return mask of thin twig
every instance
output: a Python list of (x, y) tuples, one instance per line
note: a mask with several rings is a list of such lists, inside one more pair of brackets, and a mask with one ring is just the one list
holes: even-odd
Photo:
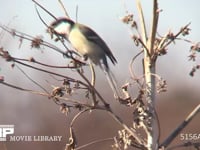
[(78, 23), (78, 5), (76, 5), (76, 23)]
[(147, 42), (147, 33), (145, 23), (145, 21), (142, 8), (140, 0), (137, 0), (137, 6), (139, 14), (140, 22), (142, 32), (141, 36), (142, 34), (142, 40), (146, 46)]
[[(188, 28), (189, 25), (190, 27), (191, 22), (190, 22), (182, 28), (181, 29), (175, 36), (174, 34), (174, 38), (176, 38), (181, 34), (183, 33), (183, 30)], [(170, 40), (170, 41), (166, 43), (163, 47), (166, 48), (169, 44), (173, 42), (173, 40)]]
[(159, 15), (158, 8), (158, 4), (157, 0), (154, 0), (153, 3), (153, 14), (152, 25), (151, 30), (150, 37), (148, 41), (149, 41), (149, 46), (148, 46), (149, 48), (149, 52), (151, 57), (154, 53), (154, 44), (156, 37), (158, 22)]
[(89, 64), (92, 76), (91, 83), (92, 86), (95, 86), (96, 77), (94, 67), (92, 62), (91, 60)]
[[(0, 29), (1, 28), (9, 33), (14, 36), (16, 36), (20, 38), (23, 38), (24, 39), (32, 42), (35, 37), (29, 35), (25, 33), (10, 29), (10, 28), (0, 25)], [(66, 53), (67, 52), (64, 52), (59, 48), (54, 45), (52, 45), (52, 44), (45, 41), (42, 41), (41, 45), (45, 46), (54, 50), (64, 55), (65, 57)]]
[(148, 40), (147, 34), (147, 30), (145, 25), (146, 25), (144, 17), (142, 8), (141, 3), (141, 1), (139, 0), (137, 0), (137, 6), (139, 14), (140, 22), (140, 24), (142, 32), (140, 36), (142, 37), (142, 41), (139, 37), (138, 40), (142, 45), (144, 47), (144, 51), (147, 52), (144, 54), (148, 54), (146, 55), (150, 56), (150, 51), (148, 47), (147, 46), (147, 38)]
[(199, 150), (200, 146), (200, 143), (196, 142), (198, 143), (188, 142), (187, 143), (176, 145), (166, 149), (167, 150), (177, 150), (179, 148), (185, 147), (183, 148), (189, 147), (193, 147), (197, 149), (195, 150)]
[(114, 138), (106, 138), (104, 139), (100, 139), (93, 141), (81, 146), (78, 147), (74, 150), (79, 150), (92, 145), (94, 144), (103, 143), (101, 142), (112, 141), (110, 140), (114, 141)]
[[(94, 88), (95, 86), (96, 77), (94, 67), (92, 61), (91, 63), (91, 60), (89, 64), (92, 76), (91, 83), (91, 84)], [(90, 91), (92, 92), (92, 96), (94, 100), (94, 104), (93, 105), (95, 106), (97, 102), (94, 90)]]
[[(86, 81), (89, 87), (89, 89), (92, 94), (92, 97), (94, 108), (98, 102), (96, 99), (96, 97), (95, 93), (97, 93), (96, 89), (95, 88), (90, 82), (83, 74), (78, 68), (77, 70), (78, 74)], [(103, 97), (100, 97), (101, 101), (102, 101), (105, 106), (109, 106), (108, 105), (104, 99), (101, 99)]]
[(90, 110), (91, 109), (85, 109), (81, 111), (74, 116), (70, 124), (70, 128), (73, 128), (73, 126), (76, 120), (84, 113)]
[[(105, 108), (100, 107), (96, 107), (95, 109), (102, 110), (108, 112), (109, 115), (126, 130), (127, 130), (128, 133), (133, 136), (139, 145), (144, 145), (144, 140), (140, 138), (134, 130), (129, 128), (117, 115), (113, 113), (113, 112), (110, 108), (104, 107)], [(72, 128), (74, 123), (77, 118), (85, 112), (94, 108), (89, 108), (91, 109), (87, 109), (80, 112), (74, 117), (71, 123), (70, 127)]]
[(192, 23), (189, 23), (182, 28), (181, 29), (176, 35), (174, 35), (173, 39), (170, 40), (161, 47), (164, 49), (170, 44), (181, 34), (182, 34), (183, 30), (188, 28), (188, 26)]
[(48, 28), (48, 26), (44, 20), (42, 18), (38, 10), (36, 4), (35, 7), (37, 14), (39, 18), (46, 27)]
[[(77, 82), (78, 81), (74, 79), (67, 76), (63, 75), (53, 72), (43, 69), (37, 67), (24, 63), (23, 63), (19, 61), (15, 60), (13, 61), (17, 63), (25, 66), (39, 71), (50, 74), (55, 75), (61, 77), (62, 77), (71, 81)], [(85, 84), (81, 82), (80, 81), (81, 84), (85, 85), (87, 84)]]
[[(70, 58), (76, 62), (77, 62), (84, 65), (87, 64), (83, 62), (75, 58), (74, 58), (73, 54), (77, 55), (75, 56), (81, 56), (76, 52), (74, 51), (69, 49), (66, 45), (62, 39), (61, 41), (61, 37), (60, 37), (57, 35), (56, 35), (57, 37), (61, 42), (64, 47), (67, 51), (64, 52), (64, 51), (52, 44), (41, 39), (41, 42), (39, 44), (47, 47), (51, 49), (56, 51), (57, 52), (61, 53), (62, 55), (68, 57), (66, 58)], [(35, 38), (35, 37), (29, 35), (25, 33), (10, 29), (10, 28), (0, 25), (0, 29), (1, 28), (11, 34), (11, 35), (16, 36), (23, 39), (33, 42)]]
[[(52, 95), (48, 93), (50, 92), (43, 93), (45, 92), (36, 91), (24, 88), (8, 83), (3, 81), (4, 82), (0, 82), (0, 84), (4, 85), (11, 88), (22, 91), (27, 92), (38, 95), (45, 96), (49, 98), (52, 98)], [(66, 97), (54, 96), (53, 97), (53, 98), (61, 100), (65, 100), (64, 101), (72, 103), (72, 104), (77, 106), (78, 105), (82, 106), (88, 109), (92, 109), (94, 107), (90, 105), (89, 105), (86, 103), (81, 103), (80, 101), (74, 100), (70, 98), (70, 99)], [(96, 107), (99, 109), (103, 109), (104, 108), (100, 106)]]
[(28, 92), (39, 95), (45, 96), (49, 96), (49, 94), (47, 93), (36, 91), (27, 89), (14, 85), (10, 84), (6, 82), (0, 82), (0, 84), (2, 84), (8, 87), (10, 87), (17, 90)]
[[(15, 59), (15, 58), (10, 56), (9, 58), (14, 62), (15, 62), (15, 66), (17, 66), (16, 63), (19, 64), (20, 64), (27, 67), (43, 72), (50, 74), (55, 75), (59, 77), (62, 77), (70, 81), (70, 82), (74, 82), (77, 83), (77, 82), (85, 87), (85, 89), (88, 89), (88, 85), (83, 82), (76, 80), (72, 78), (70, 78), (68, 77), (57, 73), (51, 72), (47, 70), (42, 69), (31, 65), (29, 65), (20, 61)], [(40, 85), (32, 79), (20, 68), (19, 68), (24, 75), (30, 80), (40, 87), (47, 93), (49, 92), (46, 90)], [(0, 53), (0, 56), (4, 57), (3, 54)], [(25, 61), (27, 61), (26, 59)]]
[(34, 0), (32, 0), (34, 3), (42, 9), (53, 18), (56, 20), (58, 19), (50, 12), (40, 4), (36, 1)]
[(184, 128), (188, 125), (191, 121), (200, 111), (200, 104), (196, 106), (193, 110), (180, 125), (167, 137), (160, 146), (161, 147), (167, 147), (174, 139)]
[(117, 122), (131, 135), (132, 135), (133, 138), (137, 141), (139, 145), (143, 145), (144, 147), (144, 143), (145, 143), (143, 139), (139, 136), (137, 134), (135, 130), (134, 132), (134, 130), (129, 128), (121, 119), (122, 118), (119, 118), (116, 114), (111, 111), (113, 110), (109, 110), (107, 111), (110, 116)]
[(69, 144), (66, 144), (66, 149), (68, 149), (68, 147), (73, 147), (73, 150), (76, 146), (76, 137), (74, 131), (73, 126), (75, 122), (81, 115), (90, 110), (91, 109), (85, 109), (81, 111), (74, 116), (70, 124), (70, 131)]
[[(43, 69), (37, 67), (24, 63), (21, 62), (17, 60), (13, 59), (12, 61), (14, 62), (22, 65), (36, 70), (46, 73), (54, 75), (60, 77), (67, 79), (72, 82), (77, 82), (77, 81), (81, 84), (86, 87), (88, 87), (88, 85), (83, 82), (72, 78), (64, 75), (53, 72)], [(0, 54), (1, 57), (3, 55), (1, 54)]]
[[(87, 109), (93, 109), (94, 107), (91, 105), (87, 103), (83, 103), (78, 100), (77, 100), (70, 98), (66, 97), (54, 96), (54, 98), (56, 98), (60, 100), (62, 100), (66, 102), (68, 102), (76, 106), (80, 106)], [(103, 106), (98, 106), (95, 108), (101, 109), (103, 109)]]
[(43, 87), (41, 86), (43, 85), (41, 85), (34, 80), (21, 68), (17, 65), (14, 65), (29, 79), (29, 80), (39, 87), (47, 93), (50, 93)]
[(133, 64), (137, 57), (143, 53), (143, 50), (141, 51), (132, 58), (130, 63), (129, 66), (129, 71), (131, 75), (131, 77), (134, 79), (132, 80), (137, 80), (138, 79), (135, 73), (134, 72), (133, 68)]
[(60, 4), (62, 9), (64, 12), (66, 17), (69, 18), (70, 18), (66, 9), (65, 8), (65, 7), (61, 0), (58, 0), (59, 4)]
[(56, 65), (51, 65), (43, 63), (34, 59), (34, 58), (27, 59), (23, 58), (19, 58), (13, 57), (12, 58), (19, 61), (31, 62), (45, 67), (54, 68), (60, 68), (64, 69), (65, 68), (71, 69), (75, 69), (78, 67), (76, 66), (68, 66), (70, 65), (64, 66), (56, 66), (58, 65), (54, 66)]

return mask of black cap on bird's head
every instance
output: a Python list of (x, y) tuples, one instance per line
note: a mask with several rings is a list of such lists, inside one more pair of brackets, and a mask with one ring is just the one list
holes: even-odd
[(68, 18), (64, 17), (60, 18), (59, 18), (55, 20), (55, 21), (51, 23), (48, 29), (48, 31), (51, 35), (54, 34), (67, 38), (68, 35), (73, 25), (75, 24), (74, 21)]

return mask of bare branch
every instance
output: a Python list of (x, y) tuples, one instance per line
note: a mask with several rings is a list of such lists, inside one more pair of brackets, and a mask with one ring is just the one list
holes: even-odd
[(0, 81), (0, 84), (2, 84), (8, 87), (18, 90), (28, 92), (39, 95), (45, 96), (49, 96), (49, 94), (47, 93), (36, 91), (27, 89), (14, 85), (8, 83), (3, 81), (4, 82)]
[(166, 149), (167, 150), (175, 150), (180, 148), (193, 147), (197, 150), (199, 150), (200, 148), (200, 143), (196, 142), (198, 143), (188, 142), (187, 143), (176, 145)]
[(145, 23), (146, 25), (145, 21), (142, 8), (141, 3), (141, 1), (139, 0), (137, 0), (137, 6), (139, 14), (140, 19), (140, 23), (142, 32), (141, 34), (142, 40), (144, 43), (145, 46), (147, 43), (147, 33)]
[(44, 91), (47, 93), (49, 93), (44, 87), (34, 80), (21, 68), (17, 65), (14, 65), (29, 79), (29, 80), (39, 87)]
[(68, 13), (67, 10), (66, 10), (64, 5), (61, 0), (58, 0), (59, 4), (60, 4), (62, 9), (64, 12), (66, 17), (69, 18), (70, 18)]
[(107, 138), (103, 139), (100, 139), (93, 141), (81, 146), (77, 147), (76, 150), (80, 150), (94, 144), (96, 144), (109, 141), (114, 141), (114, 138)]
[(198, 105), (194, 108), (194, 109), (186, 118), (173, 132), (169, 135), (167, 139), (166, 138), (160, 146), (161, 147), (167, 147), (174, 139), (185, 127), (189, 124), (192, 120), (200, 111), (200, 104)]
[[(95, 88), (90, 82), (83, 74), (78, 68), (77, 70), (78, 74), (86, 81), (89, 86), (89, 89), (92, 94), (93, 99), (92, 97), (94, 107), (97, 105), (98, 101), (97, 102), (95, 93), (98, 93)], [(109, 105), (101, 96), (99, 97), (101, 101), (102, 101), (105, 106), (109, 106)]]
[(127, 131), (131, 136), (132, 134), (132, 137), (136, 140), (139, 145), (141, 145), (145, 146), (144, 142), (144, 138), (143, 140), (139, 135), (138, 136), (135, 130), (134, 129), (130, 129), (119, 117), (110, 110), (108, 111), (107, 111), (115, 121), (119, 123), (126, 131), (127, 129)]
[(75, 149), (75, 148), (77, 144), (76, 138), (73, 128), (73, 126), (76, 120), (84, 113), (90, 110), (91, 109), (86, 109), (79, 112), (79, 113), (75, 115), (70, 124), (70, 132), (69, 143), (66, 144), (66, 149), (65, 147), (66, 150), (71, 149)]
[(158, 4), (157, 0), (154, 0), (153, 3), (153, 14), (152, 25), (150, 34), (150, 38), (148, 40), (149, 48), (149, 52), (151, 56), (154, 54), (154, 44), (156, 36), (158, 23), (159, 15), (158, 8)]
[(34, 0), (32, 0), (34, 3), (42, 9), (53, 18), (56, 20), (58, 19), (44, 7), (36, 1)]

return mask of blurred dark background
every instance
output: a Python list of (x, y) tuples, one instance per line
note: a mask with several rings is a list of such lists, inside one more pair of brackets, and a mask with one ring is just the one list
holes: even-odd
[[(58, 105), (48, 98), (12, 89), (0, 84), (0, 124), (15, 124), (15, 135), (46, 135), (53, 136), (55, 135), (62, 136), (62, 142), (0, 142), (0, 150), (18, 150), (23, 149), (36, 150), (63, 150), (67, 141), (69, 136), (69, 132), (68, 128), (71, 121), (76, 112), (73, 111), (67, 116), (61, 113)], [(157, 95), (156, 106), (159, 118), (161, 130), (161, 135), (160, 140), (163, 141), (185, 118), (194, 108), (200, 102), (199, 98), (200, 80), (200, 72), (197, 71), (194, 77), (188, 75), (194, 63), (188, 61), (190, 45), (179, 40), (175, 45), (171, 45), (168, 49), (168, 54), (159, 58), (157, 62), (157, 71), (159, 75), (167, 81), (167, 92), (163, 93)], [(118, 61), (117, 66), (111, 67), (118, 80), (121, 85), (128, 81), (130, 77), (128, 70), (128, 65), (132, 57), (139, 52), (139, 48), (135, 47), (130, 37), (131, 30), (119, 20), (124, 16), (126, 10), (133, 12), (135, 19), (138, 20), (136, 7), (134, 1), (125, 1), (125, 7), (123, 2), (114, 0), (106, 1), (77, 0), (64, 3), (71, 17), (75, 19), (75, 13), (76, 5), (78, 5), (78, 21), (91, 27), (100, 34), (112, 50)], [(160, 34), (164, 34), (170, 30), (177, 32), (183, 26), (189, 22), (192, 23), (190, 27), (192, 29), (191, 33), (187, 38), (198, 42), (200, 38), (198, 28), (200, 24), (199, 19), (198, 7), (200, 2), (194, 0), (188, 1), (177, 0), (177, 1), (170, 0), (168, 1), (159, 1), (159, 6), (163, 11), (160, 16), (159, 29)], [(1, 5), (0, 16), (0, 24), (7, 25), (10, 27), (34, 36), (38, 35), (42, 35), (45, 40), (52, 42), (50, 38), (45, 32), (45, 27), (38, 18), (33, 3), (29, 0), (23, 0), (19, 1), (15, 0), (0, 0)], [(94, 111), (86, 113), (78, 119), (75, 125), (75, 131), (79, 145), (83, 145), (94, 140), (114, 137), (121, 128), (107, 113), (100, 111)], [(2, 46), (11, 53), (14, 57), (28, 58), (32, 56), (43, 62), (60, 65), (68, 64), (66, 58), (59, 54), (43, 47), (40, 49), (30, 49), (30, 43), (23, 41), (22, 45), (19, 49), (19, 41), (16, 37), (14, 38), (8, 34), (1, 31), (0, 42), (0, 47)], [(130, 126), (132, 125), (132, 109), (120, 105), (113, 100), (110, 89), (102, 72), (97, 67), (97, 87), (102, 94), (112, 105), (114, 112), (125, 120), (123, 121)], [(5, 81), (27, 88), (39, 89), (31, 82), (16, 68), (11, 68), (11, 64), (0, 59), (0, 75), (5, 77)], [(58, 86), (61, 82), (56, 81), (55, 79), (48, 75), (20, 66), (25, 71), (34, 79), (46, 88), (50, 90), (54, 86)], [(58, 17), (64, 14), (57, 1), (52, 2), (44, 0), (40, 2)], [(195, 133), (200, 134), (199, 124), (200, 118), (198, 114), (192, 121), (181, 133)], [(86, 147), (85, 150), (107, 150), (111, 149), (111, 142), (109, 141)], [(150, 2), (142, 1), (146, 15), (146, 22), (151, 22), (151, 6)], [(141, 70), (142, 64), (139, 58), (134, 65), (137, 74), (141, 74)], [(52, 22), (52, 18), (40, 10), (41, 14), (48, 23)], [(53, 70), (65, 74), (75, 76), (74, 72), (63, 70)], [(182, 143), (179, 135), (172, 144)], [(56, 45), (60, 46), (57, 42)]]

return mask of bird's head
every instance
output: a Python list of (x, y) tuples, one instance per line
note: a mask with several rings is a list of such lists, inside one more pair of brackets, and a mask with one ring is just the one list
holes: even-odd
[(49, 26), (47, 31), (51, 34), (51, 36), (54, 34), (61, 36), (65, 38), (68, 38), (68, 36), (70, 32), (72, 27), (75, 23), (71, 19), (67, 18), (62, 17), (64, 18), (59, 18), (55, 20), (55, 21), (50, 24), (50, 26)]

